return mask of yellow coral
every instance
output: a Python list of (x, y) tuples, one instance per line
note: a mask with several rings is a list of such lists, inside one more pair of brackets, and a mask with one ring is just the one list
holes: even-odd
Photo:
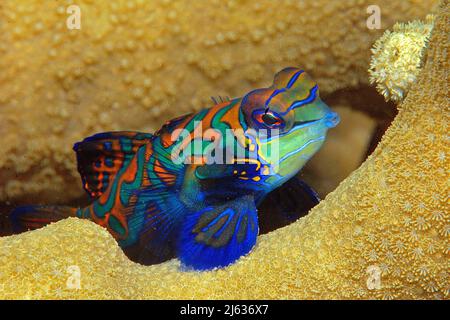
[[(5, 298), (269, 298), (325, 298), (396, 299), (405, 298), (450, 299), (450, 241), (448, 199), (448, 118), (449, 114), (447, 76), (449, 61), (447, 54), (449, 26), (448, 0), (445, 0), (437, 17), (426, 64), (401, 107), (398, 115), (373, 154), (333, 192), (304, 218), (291, 225), (259, 237), (255, 251), (231, 266), (220, 270), (202, 273), (179, 271), (177, 260), (154, 266), (144, 267), (127, 260), (111, 236), (99, 226), (87, 221), (68, 219), (35, 231), (16, 236), (0, 238), (0, 297)], [(80, 268), (81, 289), (67, 288), (68, 268), (71, 264)], [(379, 274), (380, 283), (371, 280)]]
[[(253, 1), (218, 0), (204, 1), (127, 0), (107, 1), (0, 0), (0, 133), (2, 144), (0, 159), (0, 201), (63, 203), (83, 194), (71, 148), (73, 143), (93, 133), (111, 130), (144, 130), (152, 133), (165, 120), (210, 105), (209, 97), (218, 95), (239, 96), (251, 89), (268, 84), (275, 72), (289, 65), (300, 66), (313, 75), (320, 85), (322, 97), (335, 90), (367, 84), (367, 68), (370, 44), (381, 35), (382, 30), (367, 30), (367, 9), (372, 0), (320, 1), (265, 0)], [(378, 0), (377, 4), (383, 8), (382, 24), (384, 29), (399, 20), (422, 18), (438, 0), (406, 1)], [(81, 30), (68, 30), (66, 9), (71, 4), (79, 5), (81, 10)]]
[(370, 83), (375, 84), (379, 92), (385, 97), (386, 101), (391, 100), (398, 103), (403, 100), (412, 85), (415, 81), (423, 64), (423, 60), (430, 35), (433, 28), (434, 15), (427, 15), (425, 23), (421, 21), (415, 21), (407, 23), (398, 23), (394, 25), (392, 32), (387, 30), (381, 38), (376, 41), (371, 51), (373, 55), (371, 60), (369, 72), (370, 76)]

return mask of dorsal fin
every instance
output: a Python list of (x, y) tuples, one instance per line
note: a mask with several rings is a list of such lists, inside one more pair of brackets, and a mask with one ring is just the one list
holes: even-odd
[(216, 96), (218, 97), (212, 96), (211, 97), (212, 102), (213, 100), (214, 105), (216, 105), (222, 103), (226, 101), (230, 101), (230, 97), (226, 96), (222, 97), (223, 96)]
[(163, 124), (161, 128), (154, 133), (155, 136), (159, 136), (166, 133), (172, 133), (172, 131), (178, 127), (183, 126), (183, 124), (185, 124), (192, 118), (193, 114), (194, 113), (189, 113), (172, 119), (167, 121)]
[(117, 172), (124, 166), (128, 165), (128, 163), (140, 147), (150, 142), (153, 136), (152, 134), (129, 131), (120, 131), (116, 132), (106, 132), (93, 135), (74, 145), (73, 149), (77, 155), (77, 166), (83, 182), (83, 187), (86, 191), (93, 199), (97, 198), (105, 191)]

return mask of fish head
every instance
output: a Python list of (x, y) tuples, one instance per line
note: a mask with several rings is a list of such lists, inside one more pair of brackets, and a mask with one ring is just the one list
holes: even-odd
[(251, 91), (241, 100), (241, 110), (249, 128), (248, 135), (257, 146), (258, 150), (257, 155), (262, 164), (270, 164), (270, 169), (264, 173), (272, 176), (266, 181), (278, 185), (285, 182), (299, 171), (305, 164), (320, 148), (324, 142), (328, 129), (335, 127), (339, 122), (339, 115), (333, 111), (321, 100), (317, 83), (303, 70), (296, 68), (286, 68), (275, 75), (273, 83), (270, 87)]

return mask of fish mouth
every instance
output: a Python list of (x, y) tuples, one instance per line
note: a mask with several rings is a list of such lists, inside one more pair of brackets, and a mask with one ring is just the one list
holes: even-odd
[(332, 128), (337, 126), (339, 124), (340, 120), (338, 113), (332, 111), (328, 113), (327, 114), (324, 118), (325, 124), (328, 128)]

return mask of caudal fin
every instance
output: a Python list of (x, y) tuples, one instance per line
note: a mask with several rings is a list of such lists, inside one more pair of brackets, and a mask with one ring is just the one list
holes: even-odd
[(64, 206), (53, 206), (33, 205), (28, 206), (23, 206), (15, 208), (10, 214), (10, 218), (14, 234), (15, 233), (19, 233), (40, 228), (50, 223), (58, 221), (66, 218), (71, 216), (75, 216), (77, 209), (75, 208)]

